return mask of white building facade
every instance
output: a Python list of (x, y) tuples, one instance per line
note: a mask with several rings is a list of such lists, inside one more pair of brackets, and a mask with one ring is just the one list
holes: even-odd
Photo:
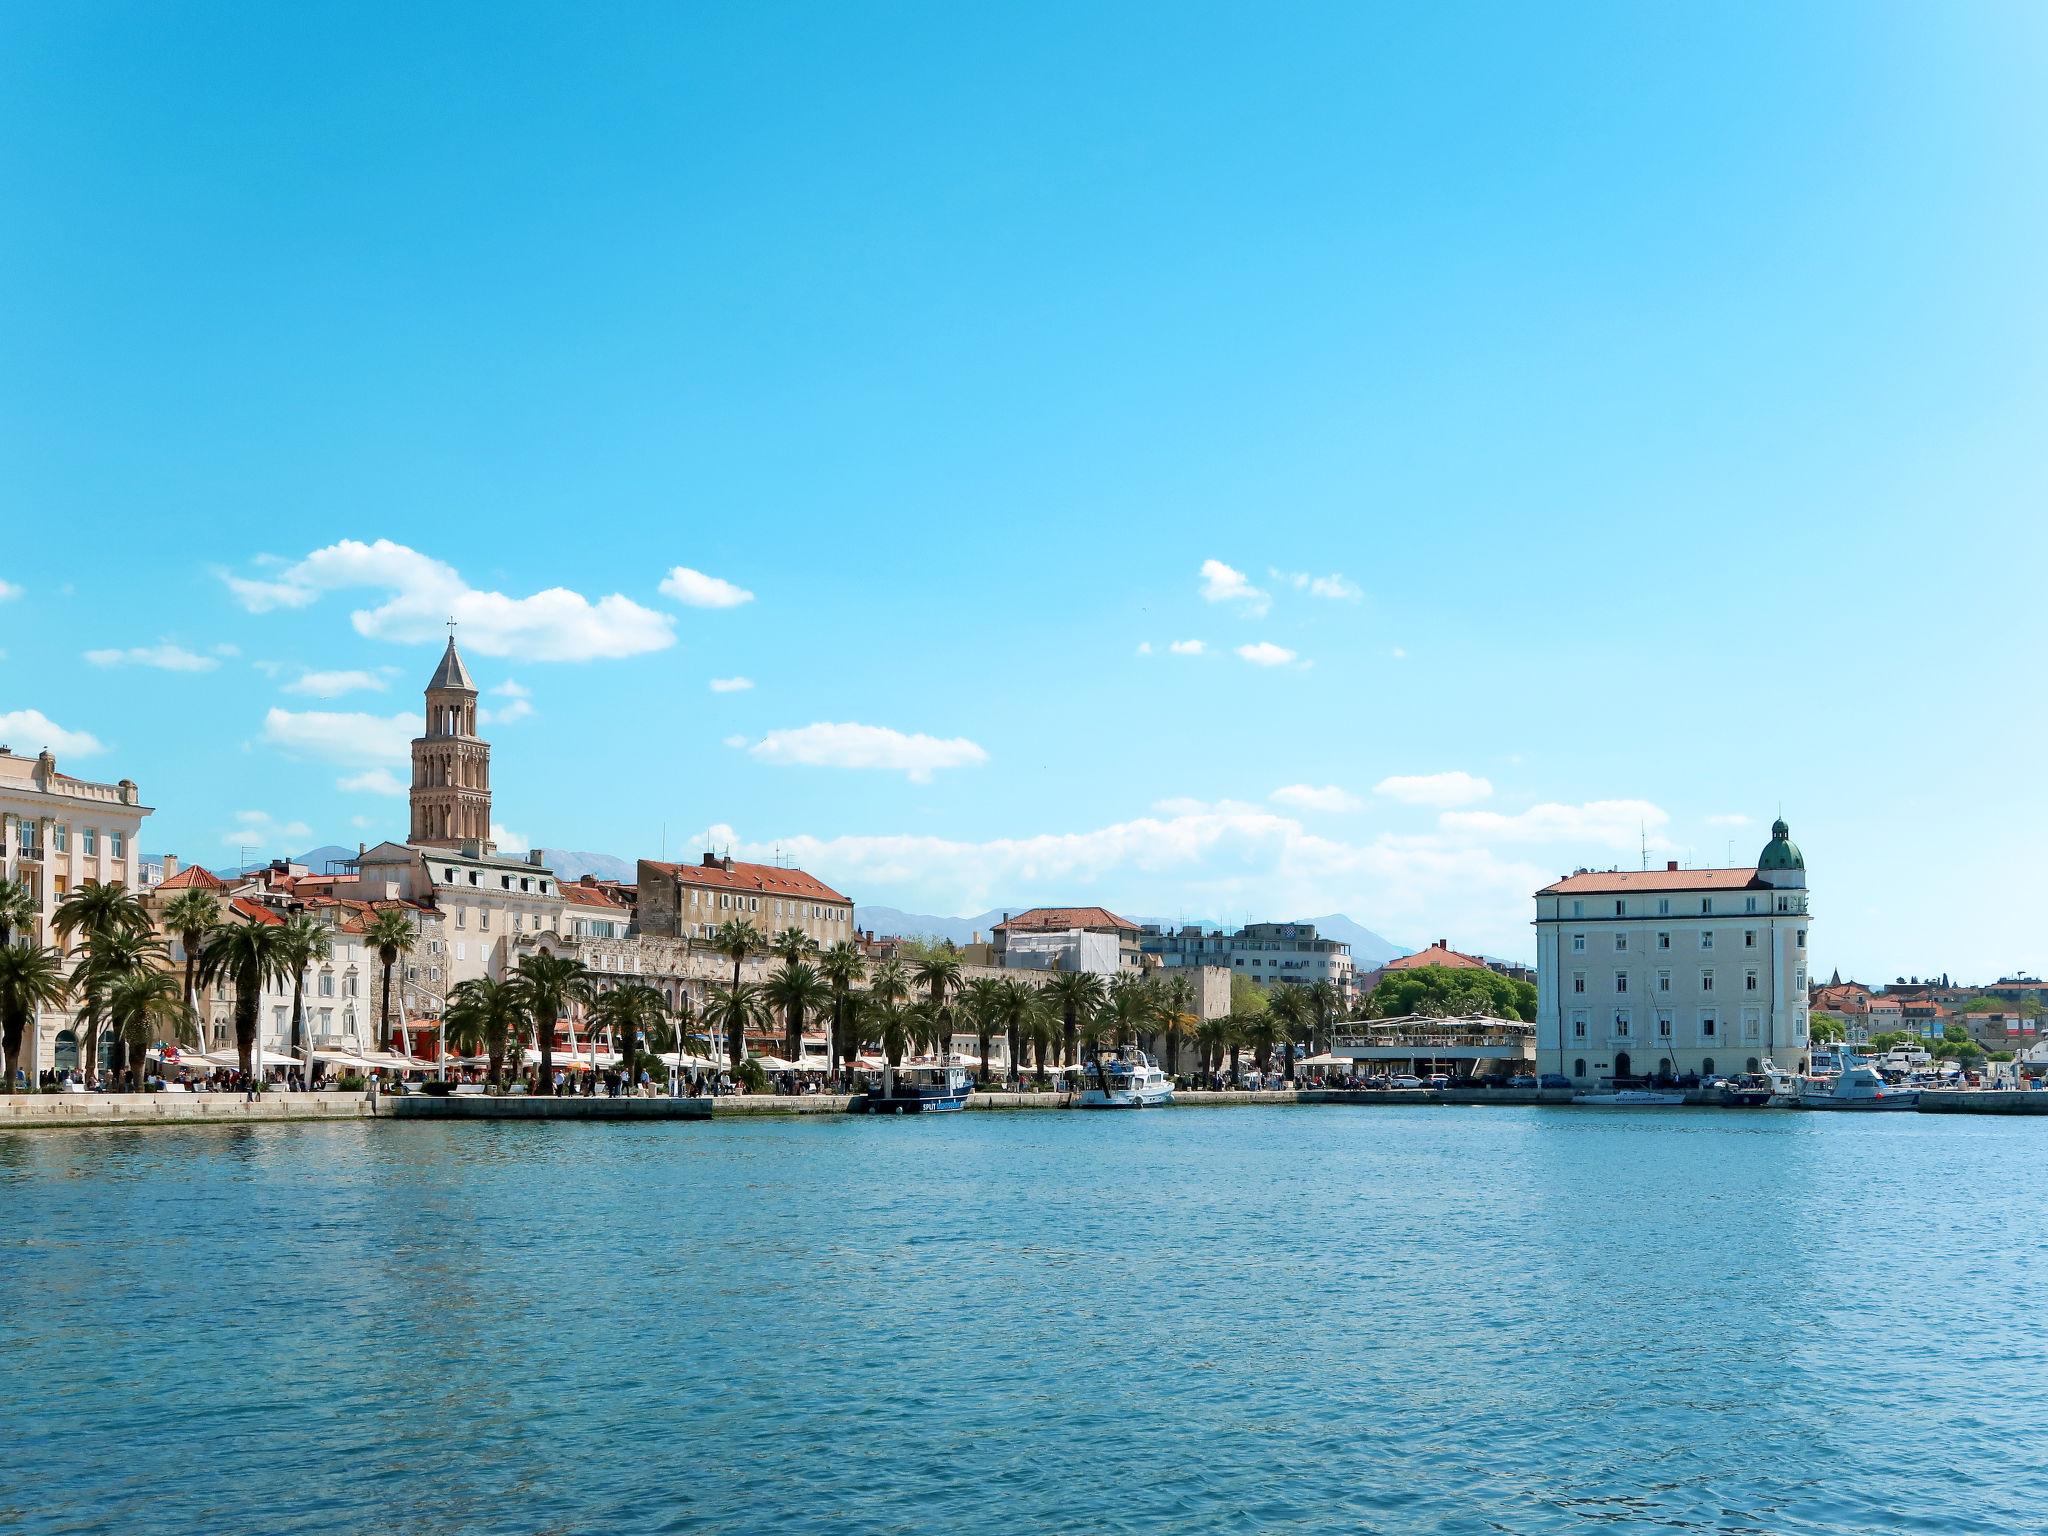
[(1783, 1069), (1804, 1071), (1809, 1061), (1807, 965), (1810, 913), (1804, 859), (1781, 819), (1755, 868), (1577, 872), (1535, 893), (1538, 964), (1537, 1068), (1588, 1088), (1633, 1079), (1756, 1072), (1767, 1058)]

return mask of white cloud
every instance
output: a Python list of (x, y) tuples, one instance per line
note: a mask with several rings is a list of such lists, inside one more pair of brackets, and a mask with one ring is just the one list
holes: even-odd
[(1205, 653), (1207, 645), (1200, 639), (1187, 639), (1170, 642), (1169, 649), (1174, 655), (1197, 656)]
[(458, 620), (462, 646), (479, 654), (545, 661), (574, 661), (626, 657), (663, 649), (674, 643), (673, 619), (615, 593), (592, 602), (579, 593), (558, 586), (521, 598), (469, 587), (451, 565), (383, 538), (372, 543), (344, 540), (315, 551), (271, 578), (244, 578), (222, 572), (224, 581), (250, 612), (307, 607), (330, 591), (373, 589), (386, 594), (378, 606), (354, 611), (350, 619), (357, 633), (369, 638), (411, 645), (439, 640), (448, 617)]
[(375, 794), (394, 797), (403, 797), (409, 795), (409, 785), (386, 768), (374, 768), (337, 780), (337, 787), (346, 792)]
[(0, 602), (10, 601), (19, 598), (23, 592), (23, 588), (16, 584), (0, 579)]
[(365, 713), (317, 711), (295, 712), (273, 707), (266, 712), (261, 739), (290, 756), (351, 766), (397, 765), (409, 761), (412, 739), (419, 734), (419, 722), (410, 712), (384, 717)]
[(1383, 779), (1374, 786), (1374, 792), (1405, 804), (1445, 808), (1468, 804), (1491, 796), (1493, 788), (1489, 780), (1461, 771), (1450, 771), (1430, 775), (1392, 776)]
[(1270, 594), (1252, 585), (1245, 574), (1214, 558), (1204, 561), (1199, 569), (1202, 582), (1200, 594), (1204, 600), (1212, 603), (1231, 602), (1241, 604), (1251, 617), (1262, 617), (1270, 607)]
[(168, 641), (152, 646), (87, 650), (84, 654), (85, 659), (94, 666), (107, 667), (134, 665), (169, 671), (200, 672), (212, 670), (219, 665), (217, 658), (199, 654)]
[(749, 748), (750, 755), (765, 762), (904, 772), (915, 783), (928, 782), (934, 771), (985, 763), (988, 755), (982, 747), (964, 738), (941, 739), (922, 734), (906, 734), (888, 728), (852, 723), (818, 723), (799, 728), (772, 731)]
[(386, 683), (378, 674), (364, 670), (334, 670), (330, 671), (308, 671), (297, 679), (282, 686), (284, 692), (320, 698), (333, 698), (355, 691), (385, 691)]
[(1500, 857), (1488, 849), (1425, 838), (1382, 836), (1363, 843), (1310, 835), (1297, 820), (1262, 807), (1231, 802), (1172, 801), (1170, 811), (1082, 830), (969, 841), (915, 834), (781, 837), (749, 843), (726, 825), (702, 833), (702, 846), (731, 846), (736, 857), (765, 860), (778, 850), (836, 887), (917, 910), (968, 913), (1000, 901), (1091, 900), (1126, 912), (1177, 911), (1290, 918), (1338, 911), (1398, 939), (1457, 932), (1468, 947), (1506, 954), (1528, 953), (1530, 896), (1551, 875), (1533, 865)]
[(17, 755), (32, 756), (46, 748), (54, 753), (72, 756), (89, 756), (105, 750), (103, 744), (89, 732), (65, 729), (35, 708), (0, 712), (0, 744), (8, 745)]
[(1286, 573), (1269, 567), (1269, 575), (1276, 583), (1283, 583), (1322, 599), (1357, 602), (1363, 598), (1363, 592), (1357, 585), (1339, 573), (1319, 576), (1308, 573)]
[(730, 734), (722, 739), (722, 744), (729, 748), (740, 749), (749, 746), (749, 738), (741, 734)]
[(530, 844), (524, 835), (509, 829), (500, 823), (492, 822), (490, 826), (490, 838), (497, 846), (499, 852), (515, 856), (524, 854), (530, 851)]
[(1153, 654), (1153, 647), (1150, 641), (1141, 641), (1137, 647), (1137, 654), (1141, 656), (1148, 656)]
[(228, 658), (238, 658), (241, 654), (239, 647), (231, 643), (223, 642), (212, 646), (212, 652), (217, 656)]
[(358, 814), (350, 817), (350, 825), (359, 830), (367, 830), (377, 825), (376, 819), (370, 816)]
[(1751, 817), (1742, 813), (1721, 813), (1708, 815), (1706, 819), (1708, 825), (1728, 827), (1743, 827), (1751, 824)]
[(530, 690), (515, 680), (508, 678), (487, 690), (491, 695), (514, 699), (526, 699), (531, 697)]
[(288, 853), (304, 852), (313, 836), (312, 829), (302, 821), (279, 822), (267, 812), (259, 810), (237, 811), (235, 826), (220, 837), (221, 844), (228, 847), (247, 847), (252, 850)]
[(499, 706), (480, 706), (478, 710), (478, 724), (500, 726), (514, 724), (531, 717), (537, 712), (522, 690), (520, 695)]
[(1397, 646), (1390, 651), (1391, 659), (1400, 660), (1406, 659), (1407, 655), (1405, 648)]
[(1236, 653), (1247, 662), (1262, 667), (1277, 667), (1296, 661), (1297, 652), (1268, 641), (1256, 642), (1236, 647)]
[(660, 591), (689, 607), (720, 609), (735, 607), (753, 600), (753, 593), (721, 578), (713, 577), (683, 566), (675, 566), (660, 584)]
[(752, 689), (755, 685), (751, 679), (743, 676), (714, 678), (709, 681), (709, 689), (715, 693), (733, 693)]
[(1447, 831), (1487, 840), (1575, 845), (1593, 844), (1611, 848), (1636, 850), (1645, 839), (1653, 849), (1668, 846), (1657, 833), (1669, 820), (1668, 813), (1653, 803), (1641, 800), (1607, 800), (1575, 805), (1544, 803), (1512, 815), (1488, 811), (1444, 811), (1438, 824)]
[(1269, 798), (1272, 802), (1295, 809), (1338, 813), (1355, 812), (1364, 804), (1358, 796), (1336, 785), (1316, 786), (1296, 784), (1281, 787), (1270, 794)]

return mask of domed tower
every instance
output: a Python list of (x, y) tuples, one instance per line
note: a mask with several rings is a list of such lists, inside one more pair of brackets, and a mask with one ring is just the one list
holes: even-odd
[(1782, 888), (1804, 888), (1806, 883), (1804, 858), (1797, 845), (1790, 840), (1788, 824), (1781, 818), (1773, 822), (1771, 839), (1760, 855), (1757, 866), (1759, 875), (1771, 886)]
[(474, 841), (490, 852), (490, 747), (476, 733), (478, 691), (463, 662), (452, 634), (440, 663), (425, 690), (425, 734), (412, 742), (411, 829), (408, 841), (415, 845), (455, 847)]

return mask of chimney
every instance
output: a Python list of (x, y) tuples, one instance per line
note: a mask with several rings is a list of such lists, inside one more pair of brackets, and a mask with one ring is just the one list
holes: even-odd
[(706, 852), (702, 858), (702, 868), (715, 868), (720, 867), (720, 860), (714, 852)]
[(1668, 860), (1666, 868), (1670, 872), (1675, 872), (1679, 869), (1678, 861), (1674, 860)]
[(726, 873), (731, 873), (735, 864), (729, 853), (722, 858), (722, 867)]
[(176, 855), (167, 853), (163, 857), (163, 879), (168, 880), (178, 872), (179, 862)]

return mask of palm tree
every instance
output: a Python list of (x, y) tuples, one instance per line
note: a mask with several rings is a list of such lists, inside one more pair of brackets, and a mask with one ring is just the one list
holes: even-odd
[(523, 1039), (530, 1022), (529, 1004), (524, 987), (516, 978), (502, 980), (486, 977), (462, 982), (450, 992), (443, 1018), (444, 1050), (467, 1056), (483, 1051), (488, 1057), (488, 1082), (493, 1091), (501, 1087), (504, 1059), (512, 1042)]
[(768, 944), (752, 919), (732, 918), (719, 925), (711, 939), (712, 949), (732, 960), (733, 966), (733, 986), (740, 985), (742, 964), (749, 955), (761, 952)]
[(311, 1058), (309, 1033), (305, 1027), (303, 993), (306, 970), (316, 961), (327, 959), (331, 953), (331, 933), (326, 924), (303, 913), (293, 915), (280, 931), (280, 941), (292, 981), (291, 1045), (304, 1068), (306, 1082), (311, 1082)]
[[(1256, 1066), (1262, 1074), (1270, 1071), (1272, 1056), (1287, 1026), (1285, 1021), (1269, 1007), (1258, 1012), (1233, 1016), (1238, 1019), (1242, 1043), (1253, 1051)], [(1233, 1077), (1237, 1069), (1236, 1058), (1233, 1054)]]
[[(165, 959), (164, 946), (146, 930), (117, 926), (86, 933), (84, 955), (75, 968), (74, 985), (81, 1004), (79, 1027), (81, 1060), (96, 1065), (98, 1060), (97, 1034), (108, 1015), (103, 1001), (117, 982), (134, 973), (157, 965)], [(127, 1038), (116, 1031), (111, 1037), (109, 1056), (110, 1075), (117, 1081), (127, 1074)]]
[(199, 1043), (192, 1007), (181, 996), (177, 978), (167, 970), (150, 967), (131, 970), (114, 979), (98, 1000), (100, 1018), (127, 1047), (134, 1090), (142, 1091), (148, 1047), (156, 1040), (167, 1040), (183, 1044)]
[(537, 1091), (544, 1095), (553, 1093), (553, 1040), (558, 1022), (572, 1004), (589, 1001), (592, 991), (587, 967), (582, 961), (539, 951), (520, 958), (517, 973), (539, 1041), (541, 1080)]
[(1234, 1017), (1227, 1015), (1201, 1021), (1196, 1027), (1196, 1039), (1201, 1060), (1201, 1070), (1212, 1073), (1220, 1068), (1226, 1050), (1235, 1052)]
[(858, 945), (849, 940), (840, 940), (825, 951), (819, 960), (819, 971), (831, 987), (833, 1008), (833, 1050), (839, 1062), (850, 1063), (858, 1054), (858, 1040), (851, 1037), (848, 1001), (852, 987), (864, 978), (867, 962)]
[(61, 1007), (71, 994), (71, 980), (65, 975), (63, 958), (55, 948), (8, 944), (0, 947), (0, 1052), (4, 1052), (5, 1088), (11, 1092), (20, 1066), (23, 1037), (41, 1009)]
[(769, 1021), (768, 1005), (760, 984), (739, 982), (730, 987), (711, 987), (703, 1013), (707, 1026), (725, 1033), (729, 1059), (735, 1071), (745, 1059), (745, 1042), (748, 1032), (764, 1029)]
[(1295, 1047), (1311, 1030), (1312, 1004), (1306, 992), (1296, 985), (1284, 984), (1275, 989), (1268, 1005), (1268, 1014), (1275, 1020), (1276, 1038), (1284, 1053), (1284, 1081), (1294, 1081)]
[(290, 957), (285, 953), (280, 926), (252, 921), (222, 925), (207, 937), (201, 951), (197, 978), (202, 986), (225, 980), (235, 988), (233, 1015), (240, 1068), (246, 1082), (253, 1076), (253, 1057), (260, 1021), (261, 994), (268, 983), (283, 981), (289, 973)]
[[(392, 1036), (391, 1017), (393, 971), (401, 956), (410, 954), (416, 941), (416, 932), (409, 913), (401, 907), (388, 907), (377, 911), (364, 927), (364, 944), (377, 953), (382, 970), (382, 985), (379, 1036), (379, 1049), (395, 1049), (399, 1043)], [(410, 1055), (410, 1039), (404, 1042), (406, 1055)]]
[(785, 964), (793, 964), (815, 947), (809, 936), (800, 927), (790, 926), (773, 934), (766, 942), (766, 949), (783, 960)]
[(951, 1015), (949, 999), (959, 993), (963, 985), (960, 958), (949, 950), (935, 950), (926, 953), (914, 966), (911, 975), (913, 985), (926, 989), (931, 1007), (950, 1031)]
[(37, 902), (27, 886), (14, 880), (0, 879), (0, 947), (11, 946), (16, 929), (27, 931), (38, 915)]
[(986, 1080), (989, 1074), (989, 1055), (990, 1043), (996, 1029), (1004, 982), (994, 977), (980, 977), (968, 983), (964, 991), (965, 1010), (974, 1028), (979, 1049), (979, 1080)]
[[(53, 915), (54, 930), (66, 947), (81, 935), (87, 956), (79, 967), (77, 990), (92, 1020), (81, 1017), (80, 1057), (89, 1079), (97, 1075), (96, 1023), (104, 1011), (92, 1006), (116, 977), (147, 962), (152, 944), (148, 937), (152, 925), (145, 905), (120, 882), (86, 881), (64, 898)], [(125, 1067), (126, 1041), (116, 1035), (109, 1064), (117, 1079)]]
[(591, 1030), (604, 1029), (621, 1059), (621, 1067), (629, 1079), (638, 1073), (640, 1058), (667, 1017), (667, 1007), (661, 994), (650, 985), (631, 983), (614, 987), (598, 995), (590, 1007), (588, 1017)]
[(1077, 1060), (1082, 1021), (1099, 1009), (1103, 1002), (1105, 990), (1103, 978), (1092, 972), (1060, 972), (1053, 977), (1044, 987), (1049, 1005), (1058, 1011), (1062, 1021), (1062, 1033), (1067, 1060), (1071, 1064)]
[(1343, 1016), (1345, 1005), (1342, 991), (1327, 978), (1316, 982), (1307, 989), (1307, 998), (1313, 1021), (1311, 1044), (1314, 1051), (1330, 1051), (1334, 1038), (1334, 1024)]
[(178, 937), (184, 957), (184, 991), (187, 1002), (196, 1006), (196, 972), (198, 951), (206, 936), (221, 920), (219, 902), (210, 891), (189, 889), (182, 892), (167, 905), (162, 916), (162, 927)]
[(1053, 1043), (1058, 1037), (1060, 1026), (1047, 1001), (1041, 993), (1036, 996), (1024, 1026), (1024, 1038), (1029, 1043), (1038, 1074), (1043, 1075)]
[(1002, 990), (996, 1006), (996, 1017), (1005, 1032), (1012, 1077), (1022, 1077), (1024, 1042), (1036, 1020), (1050, 1007), (1042, 989), (1017, 979), (1005, 979), (999, 983)]
[(870, 992), (862, 1007), (870, 1030), (877, 1037), (887, 1064), (892, 1073), (899, 1066), (912, 1041), (914, 1024), (910, 1011), (898, 1000), (882, 998)]
[(891, 958), (876, 965), (869, 978), (868, 989), (870, 995), (886, 1001), (898, 1001), (908, 998), (911, 983), (902, 961)]
[(792, 1062), (801, 1058), (803, 1031), (806, 1015), (823, 1008), (832, 998), (831, 989), (819, 972), (809, 964), (794, 960), (785, 960), (784, 965), (771, 976), (765, 987), (765, 1002), (781, 1012), (785, 1022), (786, 1055)]
[(104, 883), (88, 879), (67, 896), (53, 914), (53, 924), (59, 937), (68, 944), (73, 935), (82, 931), (88, 939), (95, 935), (122, 932), (147, 932), (151, 926), (149, 915), (141, 901), (120, 882)]

